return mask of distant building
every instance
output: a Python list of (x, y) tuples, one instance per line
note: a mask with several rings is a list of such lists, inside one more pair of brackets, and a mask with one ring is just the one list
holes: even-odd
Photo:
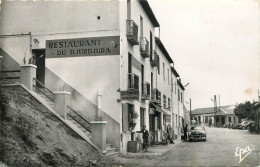
[(191, 114), (192, 120), (196, 120), (197, 123), (210, 125), (213, 126), (213, 125), (219, 127), (223, 126), (224, 124), (228, 122), (237, 124), (238, 122), (239, 121), (237, 116), (235, 116), (234, 110), (235, 106), (233, 105), (229, 105), (227, 106), (220, 106), (220, 108), (215, 113), (214, 107), (205, 108), (201, 108), (193, 110)]

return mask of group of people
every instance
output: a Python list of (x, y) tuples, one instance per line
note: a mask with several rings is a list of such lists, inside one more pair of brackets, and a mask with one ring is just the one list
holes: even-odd
[[(149, 144), (148, 140), (149, 134), (148, 130), (147, 130), (145, 125), (144, 125), (141, 131), (136, 131), (143, 134), (142, 137), (143, 135), (143, 148), (145, 151), (146, 152), (147, 152), (148, 144)], [(165, 135), (164, 134), (165, 139), (165, 143), (166, 141), (167, 145), (169, 141), (173, 143), (174, 143), (172, 140), (171, 136), (170, 138), (171, 128), (169, 124), (166, 128)]]

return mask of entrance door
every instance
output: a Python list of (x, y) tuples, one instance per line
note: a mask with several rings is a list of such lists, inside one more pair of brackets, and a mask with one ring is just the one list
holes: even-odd
[[(33, 52), (33, 55), (35, 55), (35, 65), (37, 66), (36, 73), (36, 79), (40, 81), (43, 84), (45, 84), (45, 49), (35, 49), (31, 52)], [(41, 86), (37, 84), (37, 87)]]

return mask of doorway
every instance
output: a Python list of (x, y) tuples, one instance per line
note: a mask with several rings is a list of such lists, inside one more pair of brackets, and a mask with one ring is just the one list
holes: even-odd
[[(33, 50), (32, 50), (34, 57), (34, 63), (37, 67), (36, 72), (36, 79), (42, 83), (43, 84), (45, 84), (45, 49), (35, 49)], [(37, 87), (41, 87), (37, 82)]]

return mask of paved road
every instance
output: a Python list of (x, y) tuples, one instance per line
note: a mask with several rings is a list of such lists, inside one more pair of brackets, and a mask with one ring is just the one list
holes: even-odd
[[(133, 162), (137, 163), (141, 166), (247, 166), (245, 165), (254, 166), (260, 166), (260, 135), (255, 134), (251, 134), (246, 130), (237, 130), (218, 128), (206, 128), (207, 134), (207, 142), (183, 142), (177, 145), (170, 151), (163, 156), (155, 159), (149, 160), (143, 159), (139, 159), (128, 161), (129, 163)], [(235, 154), (237, 147), (244, 149), (249, 145), (249, 149), (253, 149), (251, 153), (249, 153), (239, 164), (240, 158)], [(245, 152), (241, 158), (243, 158), (246, 154)]]

